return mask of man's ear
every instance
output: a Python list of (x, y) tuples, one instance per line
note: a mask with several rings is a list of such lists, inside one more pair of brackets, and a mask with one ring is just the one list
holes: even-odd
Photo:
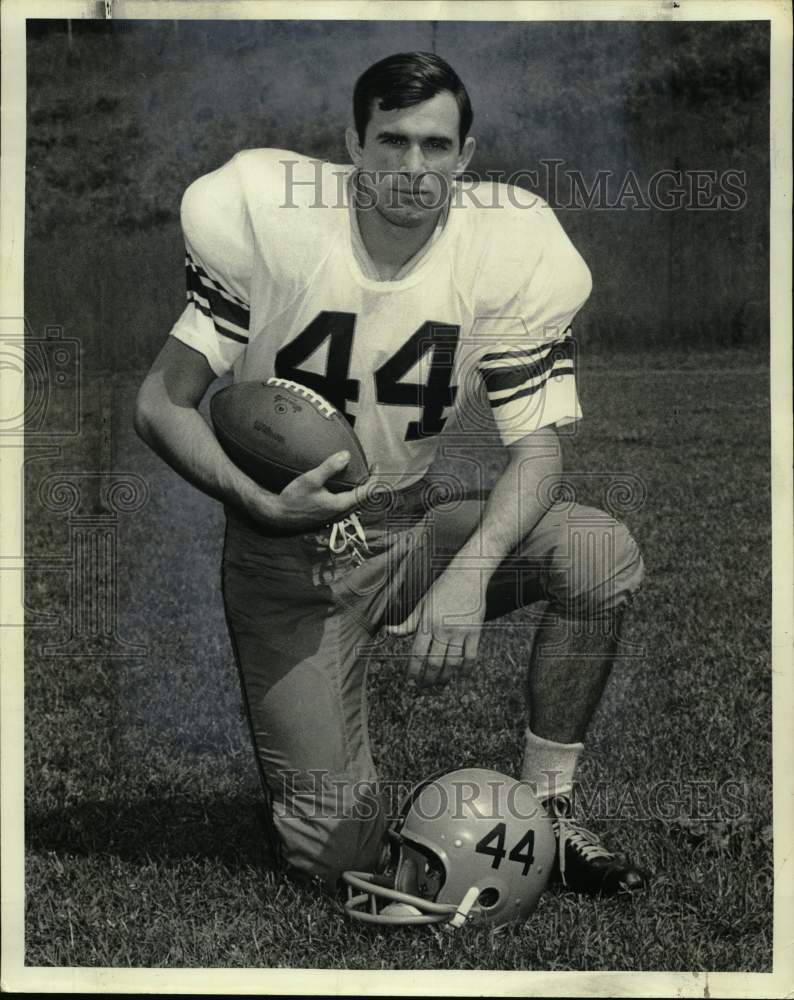
[(345, 136), (346, 147), (352, 161), (355, 166), (360, 167), (361, 165), (363, 154), (357, 131), (352, 125), (346, 129)]
[(476, 147), (476, 142), (473, 136), (467, 136), (460, 151), (456, 168), (456, 172), (461, 173), (465, 171), (474, 154)]

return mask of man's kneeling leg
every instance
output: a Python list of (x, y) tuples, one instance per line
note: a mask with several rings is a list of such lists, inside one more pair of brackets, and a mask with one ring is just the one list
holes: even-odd
[(278, 787), (270, 779), (272, 817), (280, 842), (282, 859), (292, 875), (304, 880), (320, 881), (329, 889), (334, 889), (343, 871), (351, 869), (377, 870), (384, 850), (387, 811), (374, 782), (357, 780), (348, 775), (332, 774), (318, 770), (307, 772), (289, 771), (281, 775)]

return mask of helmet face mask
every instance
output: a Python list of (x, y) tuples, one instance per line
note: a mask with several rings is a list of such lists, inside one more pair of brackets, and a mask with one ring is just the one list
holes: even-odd
[(447, 923), (456, 928), (470, 920), (497, 928), (513, 922), (523, 922), (533, 911), (550, 875), (556, 846), (550, 818), (534, 796), (529, 785), (493, 771), (468, 767), (418, 785), (411, 794), (391, 835), (399, 846), (395, 877), (348, 871), (342, 876), (350, 894), (345, 907), (350, 916), (368, 922), (384, 924)]

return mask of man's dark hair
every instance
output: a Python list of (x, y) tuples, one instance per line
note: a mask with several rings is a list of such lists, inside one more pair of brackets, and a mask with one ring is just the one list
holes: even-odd
[(353, 98), (354, 118), (359, 140), (363, 145), (374, 102), (379, 101), (379, 110), (387, 111), (409, 107), (431, 99), (440, 92), (449, 91), (457, 101), (459, 112), (459, 142), (461, 147), (472, 125), (473, 113), (469, 97), (464, 85), (453, 69), (441, 58), (435, 54), (423, 52), (409, 52), (392, 55), (372, 65), (359, 78), (355, 86)]

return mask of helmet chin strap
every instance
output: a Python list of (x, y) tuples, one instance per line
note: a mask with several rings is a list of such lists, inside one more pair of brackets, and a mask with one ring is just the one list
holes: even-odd
[(480, 890), (475, 886), (471, 886), (467, 891), (454, 914), (448, 922), (447, 926), (457, 929), (465, 923), (469, 916), (470, 911), (480, 895)]

